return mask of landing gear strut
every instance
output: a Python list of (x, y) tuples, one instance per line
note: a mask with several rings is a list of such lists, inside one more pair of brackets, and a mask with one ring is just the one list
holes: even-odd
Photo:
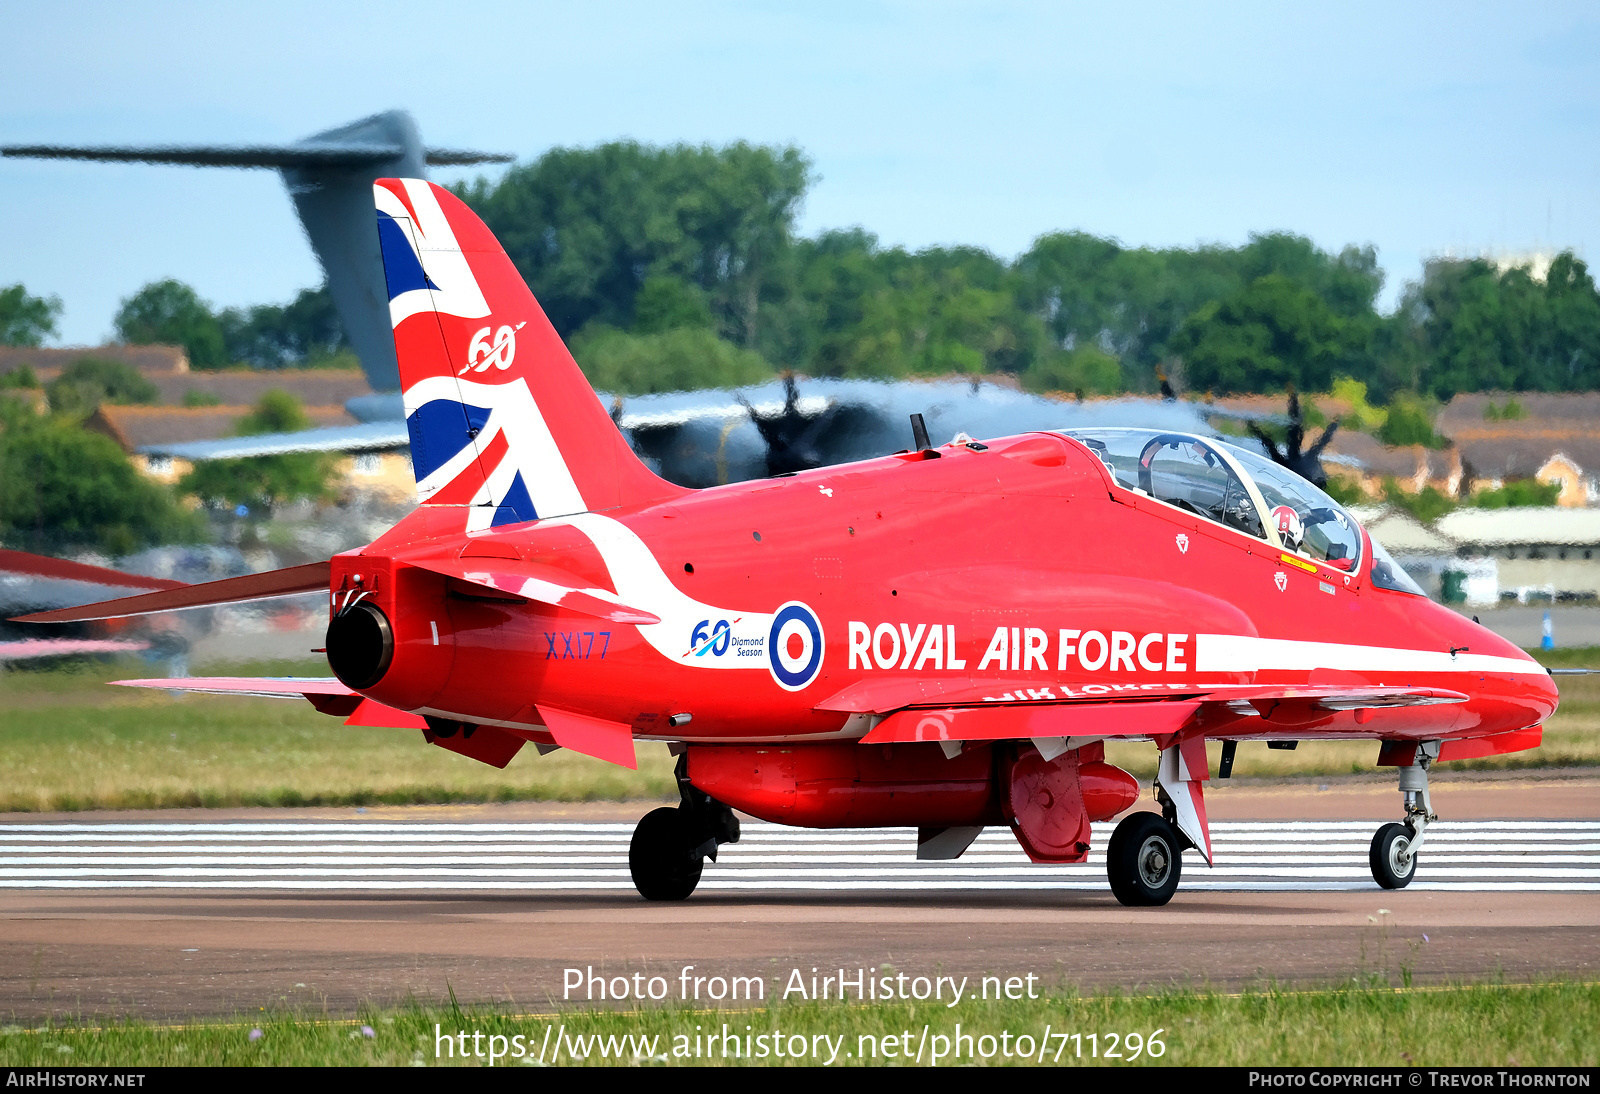
[(700, 879), (706, 857), (715, 862), (720, 844), (739, 842), (739, 823), (731, 808), (709, 797), (688, 781), (686, 755), (680, 756), (675, 772), (680, 792), (680, 804), (677, 808), (663, 807), (646, 814), (638, 824), (630, 844), (629, 863), (632, 880), (642, 896), (650, 900), (683, 900), (693, 893)]
[(1413, 879), (1426, 828), (1438, 815), (1432, 811), (1428, 785), (1428, 769), (1440, 751), (1440, 741), (1419, 743), (1413, 764), (1399, 767), (1399, 788), (1405, 800), (1405, 820), (1388, 823), (1377, 829), (1370, 846), (1369, 861), (1374, 878), (1383, 889), (1404, 888)]
[(1166, 904), (1176, 892), (1181, 874), (1181, 852), (1187, 841), (1165, 817), (1149, 812), (1142, 811), (1129, 814), (1115, 829), (1108, 846), (1107, 869), (1112, 890), (1120, 903), (1130, 906), (1158, 906)]

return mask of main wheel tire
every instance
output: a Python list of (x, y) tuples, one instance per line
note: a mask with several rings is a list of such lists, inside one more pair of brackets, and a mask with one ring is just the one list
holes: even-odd
[(1415, 875), (1418, 853), (1411, 849), (1416, 834), (1408, 827), (1395, 821), (1379, 827), (1370, 845), (1369, 862), (1375, 880), (1383, 889), (1399, 889), (1408, 885)]
[(629, 865), (633, 882), (642, 896), (649, 900), (684, 900), (695, 890), (702, 875), (703, 859), (692, 851), (688, 826), (680, 810), (664, 806), (647, 814), (639, 822), (630, 844)]
[(1115, 829), (1108, 846), (1107, 871), (1111, 887), (1119, 902), (1128, 906), (1161, 906), (1170, 901), (1178, 886), (1181, 874), (1181, 842), (1175, 829), (1160, 815), (1149, 812), (1136, 812), (1125, 818)]

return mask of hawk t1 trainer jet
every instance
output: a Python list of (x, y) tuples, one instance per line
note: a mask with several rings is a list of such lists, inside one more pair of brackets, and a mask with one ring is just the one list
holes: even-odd
[[(1238, 741), (1372, 740), (1379, 764), (1398, 768), (1404, 813), (1374, 834), (1369, 861), (1380, 886), (1410, 882), (1433, 814), (1427, 780), (1431, 763), (1535, 748), (1558, 698), (1549, 673), (1508, 642), (1430, 600), (1335, 501), (1290, 470), (1221, 440), (1173, 431), (1103, 428), (955, 440), (936, 448), (914, 427), (915, 448), (880, 458), (694, 491), (653, 475), (624, 440), (495, 239), (464, 203), (425, 180), (381, 179), (374, 187), (389, 306), (421, 506), (372, 544), (320, 563), (29, 616), (36, 621), (87, 620), (326, 589), (331, 679), (188, 679), (189, 690), (299, 696), (355, 724), (420, 727), (429, 742), (501, 767), (529, 741), (633, 766), (636, 740), (668, 742), (677, 756), (681, 805), (647, 813), (634, 834), (629, 861), (638, 890), (649, 899), (687, 898), (720, 846), (738, 841), (736, 809), (773, 822), (815, 827), (915, 826), (920, 859), (957, 858), (985, 826), (1006, 824), (1035, 863), (1085, 862), (1093, 822), (1117, 817), (1137, 801), (1137, 780), (1104, 760), (1107, 739), (1149, 741), (1159, 752), (1155, 811), (1129, 813), (1108, 843), (1109, 884), (1124, 904), (1164, 905), (1177, 889), (1185, 850), (1212, 861), (1205, 802), (1208, 739), (1224, 742), (1217, 776), (1227, 777)], [(174, 679), (123, 682), (174, 689)]]

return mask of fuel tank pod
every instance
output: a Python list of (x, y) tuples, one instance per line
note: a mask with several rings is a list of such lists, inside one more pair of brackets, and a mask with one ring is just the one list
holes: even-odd
[(717, 800), (761, 819), (803, 827), (968, 826), (1001, 822), (993, 788), (991, 747), (972, 748), (949, 760), (934, 744), (861, 745), (851, 741), (810, 744), (689, 746), (688, 773), (691, 783)]
[[(1077, 823), (1110, 819), (1137, 800), (1138, 784), (1132, 775), (1103, 761), (1103, 747), (1095, 743), (1052, 762), (1044, 762), (1030, 746), (1017, 756), (1009, 746), (975, 745), (948, 759), (937, 744), (862, 745), (851, 741), (785, 745), (691, 745), (688, 750), (688, 776), (695, 786), (717, 800), (763, 820), (806, 827), (959, 826), (999, 824), (1015, 818), (1023, 795), (1012, 791), (1003, 803), (999, 787), (1013, 787), (1025, 770), (1037, 767), (1051, 776), (1025, 796), (1032, 804), (1021, 811), (1030, 815), (1070, 810), (1075, 833)], [(1056, 768), (1071, 781), (1071, 794), (1053, 791)]]

